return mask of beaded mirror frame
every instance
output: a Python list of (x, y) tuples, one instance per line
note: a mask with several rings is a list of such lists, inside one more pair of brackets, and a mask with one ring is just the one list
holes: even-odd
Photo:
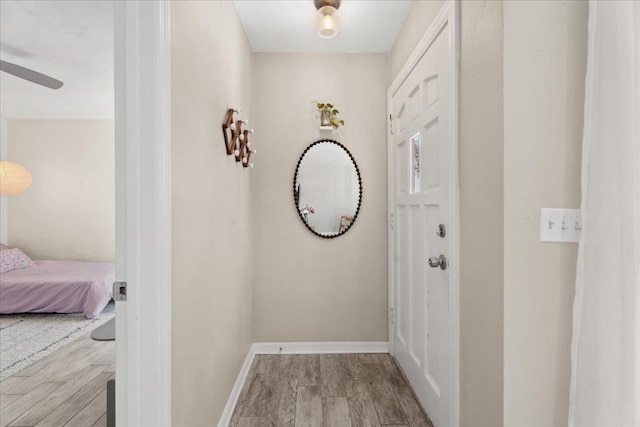
[[(310, 232), (311, 231), (316, 236), (327, 239), (338, 237), (344, 234), (353, 227), (359, 214), (361, 208), (363, 195), (363, 187), (361, 175), (355, 159), (349, 150), (342, 144), (334, 140), (328, 139), (321, 139), (309, 145), (301, 155), (297, 163), (293, 178), (293, 191), (294, 205), (300, 219)], [(306, 154), (314, 147), (320, 144), (326, 144), (324, 143), (334, 144), (343, 150), (349, 157), (355, 169), (358, 181), (358, 200), (356, 210), (351, 221), (348, 226), (344, 228), (340, 227), (338, 233), (329, 235), (321, 234), (314, 230), (305, 220), (298, 206), (299, 198), (297, 187), (297, 180), (299, 169)]]

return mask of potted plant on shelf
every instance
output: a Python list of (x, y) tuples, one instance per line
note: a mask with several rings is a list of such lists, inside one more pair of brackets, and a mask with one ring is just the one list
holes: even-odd
[(335, 109), (333, 105), (329, 103), (322, 103), (315, 101), (313, 101), (316, 105), (319, 112), (321, 116), (321, 127), (330, 127), (337, 128), (342, 125), (344, 125), (344, 120), (338, 119), (339, 110)]

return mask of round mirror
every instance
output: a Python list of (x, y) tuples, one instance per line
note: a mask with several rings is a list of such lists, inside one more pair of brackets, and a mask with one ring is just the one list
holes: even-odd
[(349, 151), (341, 144), (332, 140), (320, 140), (308, 146), (298, 162), (294, 178), (294, 201), (300, 217), (309, 230), (320, 237), (327, 238), (337, 237), (352, 227), (358, 214), (362, 196), (362, 186), (361, 179), (357, 165)]

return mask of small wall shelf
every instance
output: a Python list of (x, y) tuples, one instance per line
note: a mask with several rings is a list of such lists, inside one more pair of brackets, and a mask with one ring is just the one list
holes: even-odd
[(234, 155), (237, 162), (241, 162), (244, 168), (253, 168), (253, 163), (250, 162), (252, 154), (257, 154), (257, 150), (251, 148), (251, 142), (249, 142), (249, 135), (254, 133), (254, 129), (243, 129), (243, 126), (248, 125), (248, 120), (236, 120), (235, 115), (241, 113), (240, 109), (229, 108), (222, 126), (223, 133), (227, 155)]

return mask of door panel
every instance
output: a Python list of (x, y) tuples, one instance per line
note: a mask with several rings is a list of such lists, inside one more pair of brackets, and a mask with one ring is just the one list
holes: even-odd
[(427, 188), (438, 187), (440, 183), (439, 158), (439, 146), (438, 141), (439, 121), (437, 117), (431, 121), (424, 127), (423, 134), (425, 137), (424, 149), (422, 150), (424, 153), (424, 157), (423, 162), (426, 181), (425, 186)]
[[(410, 249), (402, 244), (408, 244), (410, 235), (409, 230), (410, 224), (408, 220), (408, 210), (406, 206), (399, 207), (397, 216), (398, 220), (397, 224), (398, 246), (397, 260), (399, 267), (396, 271), (398, 275), (397, 282), (404, 283), (409, 283), (410, 265), (408, 256)], [(398, 304), (397, 311), (397, 336), (399, 341), (403, 347), (407, 347), (409, 332), (409, 300), (410, 302), (409, 290), (410, 289), (406, 286), (396, 288), (397, 293), (396, 300)]]
[[(410, 207), (412, 215), (409, 221), (413, 228), (410, 238), (411, 240), (411, 259), (410, 274), (412, 279), (410, 283), (411, 291), (411, 301), (409, 319), (416, 319), (416, 314), (423, 310), (426, 299), (426, 294), (424, 286), (424, 269), (420, 266), (424, 263), (419, 254), (424, 253), (425, 238), (424, 240), (425, 226), (424, 211), (420, 205), (414, 205)], [(408, 344), (409, 354), (417, 365), (419, 366), (424, 358), (425, 344), (425, 324), (422, 322), (411, 322), (412, 330), (411, 338)]]
[(457, 158), (452, 158), (451, 144), (458, 144), (450, 130), (454, 90), (450, 90), (454, 75), (451, 56), (452, 30), (447, 19), (412, 70), (391, 96), (389, 110), (392, 114), (392, 124), (395, 132), (391, 139), (389, 162), (390, 213), (394, 219), (390, 231), (391, 303), (394, 309), (394, 319), (390, 326), (392, 351), (436, 427), (451, 425), (452, 383), (451, 349), (452, 345), (452, 330), (450, 304), (450, 268), (430, 267), (427, 259), (443, 255), (449, 258), (450, 236), (437, 236), (439, 223), (450, 228), (450, 185), (452, 165), (457, 164)]

